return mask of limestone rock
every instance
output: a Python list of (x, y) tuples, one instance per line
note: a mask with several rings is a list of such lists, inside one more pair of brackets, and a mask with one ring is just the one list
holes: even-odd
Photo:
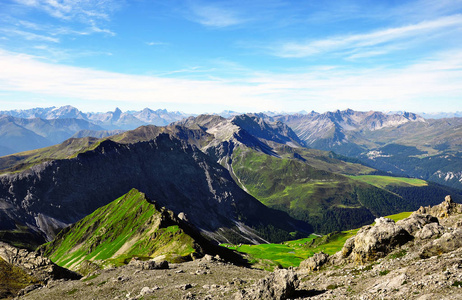
[(321, 252), (315, 254), (311, 257), (301, 262), (299, 268), (302, 269), (306, 269), (309, 271), (316, 271), (318, 270), (328, 261), (329, 255), (321, 251)]
[(427, 214), (422, 214), (418, 213), (414, 212), (416, 213), (411, 214), (411, 216), (402, 220), (398, 221), (397, 224), (404, 228), (409, 234), (414, 235), (426, 225), (431, 223), (435, 223), (437, 224), (439, 223), (437, 218), (431, 215)]
[(12, 246), (6, 243), (0, 242), (0, 257), (8, 263), (21, 268), (26, 271), (39, 280), (45, 282), (51, 279), (55, 280), (60, 279), (79, 279), (83, 276), (64, 268), (60, 267), (47, 258), (40, 255), (36, 252), (32, 252), (25, 249), (20, 249)]
[(377, 259), (385, 256), (397, 247), (403, 245), (414, 238), (401, 226), (396, 224), (393, 220), (381, 217), (375, 220), (376, 224), (375, 226), (368, 226), (361, 229), (357, 234), (357, 235), (347, 240), (342, 250), (343, 256), (349, 261), (357, 263), (364, 263), (369, 261), (373, 261)]
[(142, 270), (147, 270), (164, 269), (168, 269), (169, 267), (168, 261), (164, 260), (157, 260), (153, 259), (146, 261), (142, 261), (138, 259), (135, 258), (131, 260), (129, 264), (138, 268)]
[(260, 280), (250, 288), (236, 293), (234, 298), (237, 300), (255, 300), (259, 299), (266, 300), (264, 299), (273, 300), (281, 300), (286, 299), (293, 296), (299, 284), (298, 277), (292, 269), (279, 269), (270, 274), (269, 276)]
[(437, 223), (429, 223), (431, 224), (426, 224), (422, 229), (415, 234), (415, 237), (419, 239), (430, 239), (432, 238), (441, 236), (444, 232), (444, 227), (440, 225)]
[(156, 290), (159, 290), (159, 287), (156, 286), (152, 288), (148, 287), (143, 287), (140, 292), (139, 296), (142, 297), (146, 295), (152, 294), (155, 293)]
[(430, 214), (439, 218), (446, 218), (454, 214), (458, 214), (462, 213), (462, 205), (457, 203), (453, 202), (451, 196), (447, 195), (442, 203), (438, 205), (431, 207), (430, 206), (424, 207), (420, 207), (416, 212), (416, 213), (423, 214)]
[(450, 252), (462, 247), (462, 229), (457, 227), (454, 231), (446, 233), (438, 239), (430, 242), (423, 246), (420, 252), (419, 256), (422, 258), (428, 258), (432, 256), (439, 255)]

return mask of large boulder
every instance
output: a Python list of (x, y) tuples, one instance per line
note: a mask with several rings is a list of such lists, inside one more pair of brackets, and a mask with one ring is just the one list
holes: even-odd
[(397, 222), (396, 224), (399, 225), (405, 229), (409, 234), (414, 235), (426, 225), (429, 224), (434, 223), (439, 224), (438, 219), (435, 217), (431, 215), (427, 214), (422, 214), (414, 212), (410, 217), (404, 219)]
[(442, 235), (441, 238), (432, 241), (423, 246), (419, 254), (420, 258), (428, 258), (434, 256), (439, 255), (453, 251), (459, 249), (462, 245), (462, 228), (458, 228), (450, 232), (448, 232)]
[(415, 234), (415, 237), (422, 240), (429, 239), (437, 237), (440, 237), (444, 232), (444, 227), (437, 223), (429, 223), (431, 224), (427, 224), (420, 230)]
[(316, 271), (320, 269), (324, 264), (328, 262), (329, 255), (321, 251), (321, 252), (315, 254), (311, 257), (301, 262), (299, 268), (302, 269), (310, 271)]
[(364, 227), (358, 232), (356, 236), (352, 237), (346, 241), (342, 250), (342, 255), (347, 261), (361, 264), (375, 260), (385, 256), (397, 247), (402, 245), (413, 239), (413, 236), (401, 226), (396, 224), (393, 220), (381, 217), (375, 220), (375, 226), (368, 226)]
[(273, 300), (283, 300), (294, 296), (296, 289), (299, 285), (299, 281), (295, 272), (291, 269), (280, 269), (275, 271), (265, 278), (259, 280), (258, 282), (248, 289), (237, 292), (235, 295), (236, 300)]

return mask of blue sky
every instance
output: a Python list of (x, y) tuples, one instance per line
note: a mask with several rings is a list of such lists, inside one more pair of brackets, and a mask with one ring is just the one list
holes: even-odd
[(462, 111), (462, 0), (380, 1), (288, 1), (272, 0), (258, 1), (100, 0), (0, 0), (0, 110), (55, 106), (70, 104), (84, 111), (107, 111), (119, 107), (123, 110), (137, 110), (147, 107), (196, 113), (234, 110), (244, 112), (314, 110), (320, 112), (351, 108), (357, 110), (403, 110), (417, 112)]

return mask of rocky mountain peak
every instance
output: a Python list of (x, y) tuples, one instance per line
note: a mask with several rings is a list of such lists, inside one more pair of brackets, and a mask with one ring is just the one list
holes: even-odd
[(447, 197), (446, 195), (444, 202), (438, 205), (431, 207), (432, 206), (420, 207), (416, 212), (416, 213), (421, 214), (429, 214), (435, 216), (439, 218), (447, 218), (452, 215), (457, 214), (461, 214), (462, 212), (462, 205), (459, 204), (454, 202), (453, 201), (450, 195), (448, 195)]
[(258, 138), (278, 143), (285, 144), (289, 144), (296, 147), (304, 144), (293, 131), (292, 129), (285, 124), (279, 121), (270, 121), (271, 119), (264, 120), (264, 119), (252, 114), (245, 114), (243, 115), (235, 116), (229, 121), (233, 124), (248, 132), (250, 134)]

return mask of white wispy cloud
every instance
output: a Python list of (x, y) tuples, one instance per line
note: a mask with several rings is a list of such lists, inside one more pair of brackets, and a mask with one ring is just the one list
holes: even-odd
[(152, 42), (147, 42), (145, 43), (149, 46), (162, 46), (169, 45), (169, 43), (163, 42), (158, 42), (150, 41)]
[(78, 58), (94, 56), (110, 56), (113, 54), (110, 52), (98, 51), (82, 50), (64, 49), (57, 47), (53, 47), (48, 44), (40, 44), (32, 47), (35, 51), (34, 57), (41, 60), (50, 62), (55, 63), (66, 61), (73, 61)]
[(17, 25), (33, 30), (47, 30), (61, 34), (67, 33), (80, 34), (102, 33), (114, 36), (114, 32), (102, 25), (110, 21), (110, 17), (113, 12), (120, 8), (120, 1), (112, 0), (81, 0), (77, 1), (71, 0), (14, 0), (25, 7), (29, 7), (38, 10), (42, 11), (55, 18), (74, 25), (79, 23), (87, 25), (87, 30), (76, 30), (62, 27), (50, 28), (51, 25), (37, 24), (27, 21), (20, 20)]
[(350, 108), (361, 110), (382, 110), (435, 111), (444, 106), (449, 110), (455, 110), (462, 97), (462, 55), (459, 51), (446, 52), (417, 64), (399, 68), (383, 68), (352, 70), (338, 67), (308, 68), (303, 73), (281, 74), (255, 72), (245, 78), (206, 80), (196, 80), (181, 78), (168, 78), (160, 76), (131, 75), (41, 62), (30, 56), (0, 50), (0, 90), (10, 92), (23, 92), (28, 94), (70, 98), (81, 101), (107, 101), (114, 105), (130, 107), (141, 107), (149, 105), (161, 105), (166, 108), (177, 107), (192, 107), (203, 112), (212, 107), (251, 111), (278, 110), (328, 110)]
[(217, 5), (208, 4), (206, 5), (195, 5), (191, 6), (190, 10), (192, 14), (191, 19), (196, 22), (208, 27), (214, 27), (218, 28), (231, 26), (236, 25), (247, 22), (245, 18), (240, 17), (236, 11), (232, 9), (217, 6)]
[[(448, 16), (439, 18), (435, 20), (421, 22), (416, 24), (374, 31), (374, 32), (351, 35), (336, 36), (325, 39), (302, 42), (292, 42), (286, 43), (280, 46), (276, 46), (272, 47), (273, 54), (282, 57), (293, 57), (295, 58), (306, 57), (324, 53), (374, 47), (398, 41), (420, 37), (429, 38), (429, 34), (440, 34), (441, 29), (456, 28), (462, 31), (462, 14)], [(367, 49), (368, 53), (371, 50)]]
[(91, 21), (90, 24), (91, 24), (90, 31), (96, 33), (104, 33), (113, 36), (117, 35), (112, 31), (108, 29), (105, 29), (98, 27), (94, 21)]
[(4, 29), (0, 29), (0, 31), (9, 36), (19, 36), (29, 41), (39, 41), (46, 42), (59, 43), (59, 38), (43, 35), (25, 31), (16, 29), (9, 28), (2, 28)]
[(16, 0), (17, 3), (38, 9), (43, 11), (56, 18), (66, 20), (78, 19), (83, 20), (89, 19), (92, 20), (98, 19), (109, 20), (109, 14), (118, 7), (117, 1), (107, 0), (81, 0), (77, 1), (73, 0)]

